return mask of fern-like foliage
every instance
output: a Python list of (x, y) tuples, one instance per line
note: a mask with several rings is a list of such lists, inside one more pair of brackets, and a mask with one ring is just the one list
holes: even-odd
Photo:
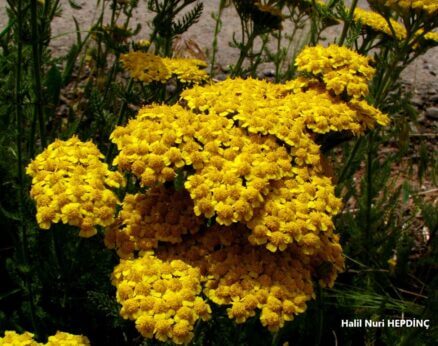
[(203, 3), (197, 3), (193, 9), (183, 16), (183, 18), (173, 23), (172, 28), (172, 33), (173, 37), (181, 34), (188, 30), (192, 25), (198, 22), (201, 15), (203, 11)]
[[(175, 37), (185, 32), (194, 24), (198, 21), (203, 11), (203, 3), (195, 0), (148, 0), (148, 9), (156, 14), (152, 22), (153, 29), (153, 33), (151, 37), (151, 42), (154, 41), (156, 46), (156, 52), (166, 56), (171, 55), (172, 42)], [(179, 19), (176, 18), (180, 13), (195, 2), (195, 6)]]

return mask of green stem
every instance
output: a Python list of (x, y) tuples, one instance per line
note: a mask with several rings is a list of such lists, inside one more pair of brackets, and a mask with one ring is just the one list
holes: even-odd
[(37, 18), (37, 0), (31, 0), (31, 20), (32, 42), (33, 65), (34, 79), (34, 90), (36, 99), (35, 106), (35, 112), (36, 112), (39, 124), (41, 144), (43, 148), (46, 147), (45, 125), (44, 118), (42, 90), (41, 79), (41, 67), (39, 47), (40, 43), (39, 36)]
[(344, 23), (343, 29), (339, 40), (338, 45), (341, 46), (343, 45), (345, 40), (347, 36), (348, 31), (353, 18), (354, 11), (357, 5), (358, 0), (353, 0), (349, 11), (348, 17)]
[(246, 57), (248, 52), (252, 46), (255, 38), (257, 34), (253, 31), (252, 31), (248, 38), (247, 42), (241, 50), (239, 58), (233, 70), (232, 77), (235, 77), (241, 73), (242, 63), (243, 65), (244, 60)]
[[(17, 25), (18, 29), (17, 42), (17, 61), (15, 73), (15, 89), (14, 91), (15, 97), (17, 136), (16, 140), (17, 152), (18, 200), (18, 206), (21, 223), (18, 224), (21, 241), (21, 254), (25, 267), (29, 268), (28, 239), (27, 231), (24, 218), (24, 188), (23, 161), (22, 147), (23, 137), (23, 122), (21, 86), (22, 62), (22, 44), (21, 40), (22, 36), (22, 21), (23, 17), (22, 8), (22, 0), (17, 0)], [(24, 275), (24, 280), (27, 292), (29, 296), (30, 315), (32, 327), (35, 332), (38, 332), (36, 322), (33, 290), (29, 278), (29, 270)]]
[(370, 132), (368, 136), (368, 140), (367, 163), (366, 175), (367, 187), (367, 193), (365, 223), (365, 240), (366, 254), (369, 254), (369, 249), (371, 238), (371, 215), (372, 213), (373, 189), (372, 185), (373, 181), (373, 175), (372, 166), (373, 158), (374, 150), (373, 152), (374, 136), (374, 132)]
[(119, 65), (119, 53), (117, 52), (115, 56), (115, 60), (113, 65), (110, 71), (110, 73), (106, 82), (102, 101), (104, 105), (105, 103), (106, 105), (106, 100), (111, 86), (115, 75)]
[(315, 0), (312, 0), (312, 5), (313, 9), (311, 13), (311, 21), (310, 38), (309, 42), (311, 46), (315, 46), (317, 44), (319, 33), (318, 35), (319, 14), (316, 10), (317, 6)]
[(280, 67), (284, 59), (281, 59), (280, 61), (281, 49), (282, 34), (282, 30), (281, 27), (278, 31), (277, 42), (277, 52), (276, 57), (274, 61), (275, 65), (275, 82), (278, 83), (280, 82)]
[[(127, 98), (125, 97), (119, 111), (117, 118), (116, 126), (118, 126), (122, 124), (124, 115), (126, 111), (128, 103)], [(114, 148), (114, 143), (111, 142), (108, 149), (106, 156), (106, 162), (109, 163), (113, 160), (112, 159)], [(125, 96), (131, 92), (133, 85), (133, 78), (130, 78), (125, 92)]]
[(217, 15), (214, 33), (214, 37), (212, 45), (212, 54), (210, 71), (210, 75), (212, 76), (215, 63), (218, 44), (218, 42), (217, 38), (219, 33), (221, 29), (222, 23), (221, 18), (222, 14), (225, 4), (225, 0), (220, 0), (219, 5), (218, 13)]
[(355, 158), (357, 152), (363, 140), (361, 136), (356, 142), (351, 152), (345, 165), (344, 165), (340, 174), (339, 177), (337, 184), (339, 186), (343, 181), (344, 180), (348, 170), (350, 168), (351, 164)]

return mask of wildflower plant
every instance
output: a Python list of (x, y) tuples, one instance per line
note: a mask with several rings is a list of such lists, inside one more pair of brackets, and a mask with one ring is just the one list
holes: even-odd
[[(74, 137), (65, 142), (58, 141), (52, 144), (29, 165), (27, 172), (34, 177), (31, 194), (37, 202), (37, 218), (43, 229), (60, 220), (82, 229), (80, 235), (94, 235), (96, 224), (107, 228), (105, 244), (124, 258), (112, 275), (123, 318), (134, 320), (137, 328), (144, 337), (185, 344), (192, 339), (194, 325), (198, 319), (209, 320), (211, 309), (201, 294), (215, 304), (227, 306), (228, 317), (241, 324), (260, 311), (260, 322), (271, 331), (276, 331), (306, 309), (306, 302), (314, 297), (313, 278), (322, 286), (331, 286), (344, 265), (339, 238), (334, 232), (333, 218), (341, 209), (341, 202), (335, 195), (331, 180), (324, 175), (319, 147), (314, 134), (348, 130), (359, 135), (376, 124), (388, 125), (388, 117), (367, 103), (368, 83), (374, 72), (367, 59), (345, 48), (332, 45), (328, 47), (308, 47), (297, 58), (296, 63), (302, 76), (283, 85), (250, 79), (229, 79), (223, 82), (194, 87), (183, 92), (179, 103), (171, 106), (155, 104), (143, 107), (136, 117), (113, 131), (111, 138), (119, 151), (113, 162), (120, 172), (112, 172), (99, 160), (103, 157), (92, 143), (83, 143)], [(130, 173), (145, 192), (126, 194), (121, 202), (109, 188), (121, 188), (124, 182), (121, 173)], [(126, 56), (128, 69), (144, 63), (134, 59), (145, 58), (147, 64), (155, 62), (147, 52)], [(182, 191), (171, 185), (180, 176), (183, 182)], [(122, 207), (115, 219), (115, 208), (120, 202)], [(328, 271), (317, 273), (320, 266), (328, 266)], [(161, 69), (157, 68), (157, 78), (162, 80)]]
[[(371, 10), (360, 9), (354, 0), (348, 9), (343, 1), (220, 1), (209, 72), (215, 71), (217, 36), (225, 19), (220, 17), (232, 3), (242, 23), (240, 40), (233, 36), (232, 45), (240, 51), (227, 79), (219, 82), (207, 73), (204, 60), (183, 58), (173, 42), (202, 16), (203, 2), (175, 0), (146, 1), (148, 9), (154, 13), (149, 40), (133, 38), (141, 30), (130, 22), (138, 0), (112, 2), (96, 1), (102, 10), (86, 36), (75, 20), (76, 41), (65, 58), (49, 59), (50, 23), (59, 11), (59, 1), (18, 0), (9, 4), (11, 20), (0, 36), (1, 79), (7, 86), (0, 88), (2, 120), (0, 147), (0, 173), (8, 172), (1, 194), (18, 196), (0, 205), (0, 213), (19, 229), (18, 238), (12, 232), (7, 244), (17, 244), (17, 253), (3, 266), (17, 285), (2, 289), (0, 321), (25, 333), (6, 331), (0, 345), (44, 345), (35, 340), (47, 340), (46, 345), (128, 344), (139, 345), (160, 342), (204, 344), (215, 334), (222, 344), (245, 344), (263, 334), (274, 346), (287, 341), (320, 344), (324, 327), (344, 339), (358, 332), (339, 329), (336, 320), (358, 314), (366, 318), (384, 318), (389, 313), (422, 315), (424, 297), (431, 294), (426, 262), (414, 269), (408, 259), (414, 247), (408, 230), (414, 223), (412, 213), (422, 216), (425, 229), (437, 229), (433, 210), (416, 196), (412, 212), (402, 204), (412, 199), (411, 187), (389, 178), (393, 164), (403, 159), (402, 150), (396, 154), (378, 153), (379, 144), (391, 142), (402, 123), (392, 114), (408, 112), (404, 97), (394, 97), (401, 72), (417, 57), (437, 43), (437, 6), (433, 0), (413, 1), (370, 0)], [(273, 62), (275, 71), (271, 81), (256, 79), (261, 62)], [(342, 24), (342, 33), (334, 42), (321, 45), (327, 27)], [(403, 332), (397, 337), (384, 330), (385, 339), (410, 340), (413, 334)], [(90, 337), (55, 331), (66, 326)], [(11, 297), (20, 302), (19, 310), (3, 304)], [(423, 284), (414, 301), (403, 298)], [(4, 169), (11, 159), (17, 162), (17, 172)], [(368, 344), (377, 336), (367, 332), (363, 339)], [(68, 109), (68, 116), (58, 115), (61, 104)], [(433, 316), (426, 303), (424, 316)], [(233, 338), (232, 324), (240, 325)], [(419, 176), (426, 170), (420, 162)], [(27, 186), (33, 203), (26, 198)]]
[[(339, 212), (341, 205), (330, 179), (324, 176), (318, 144), (314, 141), (314, 133), (345, 130), (358, 134), (378, 123), (386, 126), (388, 118), (362, 98), (368, 94), (367, 84), (373, 73), (367, 59), (345, 49), (332, 46), (328, 48), (308, 48), (297, 59), (298, 68), (309, 73), (284, 85), (279, 85), (251, 79), (232, 79), (204, 86), (196, 86), (183, 92), (179, 104), (170, 106), (157, 104), (143, 107), (135, 118), (116, 128), (110, 137), (119, 151), (113, 162), (119, 171), (132, 174), (145, 192), (134, 195), (125, 195), (119, 217), (106, 233), (106, 244), (125, 258), (113, 273), (113, 283), (117, 289), (122, 317), (135, 320), (136, 326), (143, 336), (184, 343), (193, 337), (194, 324), (198, 318), (208, 319), (210, 308), (201, 300), (201, 292), (214, 303), (228, 306), (228, 316), (241, 324), (261, 310), (260, 322), (270, 330), (276, 331), (295, 315), (305, 310), (307, 301), (314, 296), (312, 278), (317, 278), (321, 286), (331, 286), (344, 264), (339, 239), (334, 233), (332, 217)], [(189, 269), (192, 291), (184, 294), (184, 271)], [(184, 189), (180, 191), (170, 184), (182, 176)], [(320, 110), (320, 101), (325, 99), (328, 103), (325, 113)], [(316, 273), (319, 266), (331, 267), (321, 275)], [(179, 278), (179, 287), (165, 288), (177, 283), (172, 278)], [(314, 116), (327, 120), (324, 128), (320, 126), (321, 121)], [(333, 80), (342, 86), (334, 91)], [(335, 105), (345, 109), (339, 113)], [(310, 69), (308, 60), (315, 62)], [(313, 53), (317, 58), (309, 59)]]

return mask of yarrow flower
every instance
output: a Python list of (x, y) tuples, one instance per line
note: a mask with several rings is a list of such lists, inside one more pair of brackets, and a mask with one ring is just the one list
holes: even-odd
[(194, 140), (193, 136), (199, 129), (199, 123), (196, 115), (177, 105), (173, 106), (164, 106), (151, 105), (141, 109), (136, 119), (130, 120), (126, 126), (116, 128), (111, 135), (110, 139), (116, 144), (120, 152), (114, 160), (113, 164), (118, 166), (121, 171), (130, 171), (141, 180), (142, 185), (148, 186), (173, 180), (176, 176), (176, 171), (186, 165), (201, 163), (201, 146)]
[(425, 34), (424, 37), (427, 40), (432, 41), (436, 43), (438, 43), (438, 32), (429, 32)]
[(58, 331), (55, 335), (51, 336), (49, 336), (48, 341), (45, 345), (48, 346), (89, 346), (90, 344), (88, 338), (82, 335), (75, 335), (64, 332)]
[(118, 188), (124, 185), (124, 178), (120, 173), (110, 171), (107, 165), (100, 160), (104, 157), (92, 142), (82, 142), (75, 136), (66, 141), (57, 140), (51, 144), (28, 165), (26, 171), (32, 178), (32, 187), (30, 193), (32, 197), (36, 202), (37, 212), (37, 221), (41, 229), (49, 229), (52, 223), (63, 223), (78, 227), (80, 231), (79, 235), (83, 237), (90, 237), (97, 233), (96, 226), (108, 226), (114, 222), (115, 208), (119, 201), (112, 188)]
[[(341, 205), (340, 200), (335, 197), (334, 190), (329, 178), (314, 175), (305, 179), (298, 175), (292, 179), (288, 178), (275, 182), (262, 208), (256, 211), (254, 218), (247, 225), (252, 231), (249, 240), (251, 244), (256, 245), (267, 244), (267, 249), (273, 252), (279, 250), (284, 251), (290, 244), (295, 243), (303, 247), (304, 254), (310, 254), (320, 246), (320, 238), (325, 233), (332, 234), (334, 226), (331, 218), (339, 212)], [(309, 244), (311, 245), (307, 250)]]
[(139, 193), (134, 195), (130, 194), (126, 195), (123, 201), (121, 210), (115, 223), (107, 229), (105, 236), (105, 243), (107, 247), (117, 249), (117, 252), (121, 258), (133, 257), (134, 252), (151, 250), (157, 247), (159, 241), (163, 242), (178, 243), (182, 241), (182, 236), (188, 234), (195, 234), (199, 229), (202, 218), (195, 216), (193, 212), (193, 203), (187, 191), (179, 191), (161, 186), (149, 190), (144, 193)]
[(368, 0), (373, 4), (383, 5), (390, 8), (403, 14), (413, 11), (423, 13), (429, 16), (434, 15), (438, 13), (438, 2), (435, 0)]
[[(314, 147), (314, 142), (307, 137), (310, 131), (316, 133), (326, 133), (332, 131), (350, 131), (358, 135), (368, 128), (372, 128), (376, 122), (382, 125), (387, 124), (388, 120), (379, 110), (369, 106), (374, 109), (373, 114), (365, 113), (355, 106), (356, 102), (365, 102), (358, 97), (346, 102), (327, 91), (322, 83), (315, 79), (308, 79), (301, 77), (282, 85), (278, 85), (254, 79), (231, 79), (203, 87), (197, 86), (182, 92), (182, 103), (195, 112), (211, 115), (220, 115), (231, 119), (239, 123), (239, 127), (246, 129), (250, 133), (274, 136), (288, 145), (308, 154), (307, 160), (315, 166), (319, 160), (319, 149)], [(349, 90), (354, 90), (352, 85)]]
[(369, 65), (369, 58), (361, 55), (347, 48), (332, 44), (326, 48), (321, 46), (311, 47), (305, 48), (297, 57), (295, 63), (299, 71), (310, 73), (322, 79), (327, 89), (334, 91), (337, 96), (345, 91), (350, 97), (356, 98), (360, 98), (368, 95), (368, 84), (376, 70)]
[(34, 334), (33, 333), (25, 332), (21, 334), (19, 334), (14, 331), (5, 331), (5, 333), (4, 337), (0, 338), (0, 345), (5, 346), (38, 346), (43, 344), (36, 342), (33, 338)]
[(135, 51), (121, 56), (121, 60), (125, 68), (133, 78), (137, 79), (145, 83), (158, 82), (164, 83), (173, 77), (176, 77), (181, 83), (192, 83), (197, 84), (210, 79), (206, 71), (201, 69), (208, 65), (203, 61), (198, 59), (172, 58), (160, 57), (150, 53)]
[[(354, 21), (361, 23), (365, 27), (369, 28), (374, 31), (383, 33), (389, 36), (393, 36), (393, 33), (387, 21), (383, 16), (376, 12), (367, 10), (357, 7), (354, 12), (353, 17)], [(402, 24), (393, 19), (390, 19), (390, 22), (395, 34), (396, 38), (400, 40), (405, 38), (407, 34), (406, 29)]]
[[(227, 310), (228, 316), (238, 323), (243, 323), (249, 318), (255, 316), (257, 310), (261, 311), (260, 319), (262, 324), (272, 331), (276, 331), (283, 326), (285, 321), (293, 320), (293, 316), (306, 310), (306, 302), (313, 297), (312, 272), (329, 258), (320, 258), (311, 264), (306, 255), (302, 253), (298, 246), (277, 256), (263, 248), (251, 246), (248, 242), (247, 237), (248, 230), (241, 224), (234, 224), (230, 226), (221, 226), (216, 224), (203, 233), (197, 234), (183, 243), (172, 246), (163, 246), (157, 250), (156, 255), (164, 261), (179, 259), (201, 269), (204, 293), (213, 303), (230, 306)], [(336, 237), (326, 243), (322, 242), (319, 248), (315, 248), (315, 259), (318, 252), (327, 253), (331, 246), (338, 248), (337, 253), (333, 253), (334, 257), (329, 257), (335, 264), (323, 275), (328, 284), (332, 284), (331, 277), (336, 275), (343, 267), (342, 252)]]
[(201, 291), (201, 275), (200, 270), (180, 260), (162, 261), (151, 253), (145, 252), (141, 257), (130, 260), (121, 260), (120, 264), (115, 267), (112, 277), (112, 281), (117, 290), (117, 300), (122, 306), (120, 313), (123, 318), (134, 320), (138, 331), (145, 337), (150, 338), (154, 337), (161, 341), (170, 340), (177, 344), (188, 343), (193, 337), (193, 328), (198, 319), (206, 320), (210, 319), (211, 308), (199, 295)]
[(4, 337), (0, 339), (0, 345), (5, 346), (44, 346), (42, 345), (51, 346), (90, 346), (89, 340), (86, 336), (70, 334), (65, 332), (58, 331), (55, 335), (49, 337), (47, 343), (39, 343), (34, 340), (33, 339), (34, 334), (27, 332), (22, 333), (24, 334), (19, 334), (14, 331), (6, 331)]

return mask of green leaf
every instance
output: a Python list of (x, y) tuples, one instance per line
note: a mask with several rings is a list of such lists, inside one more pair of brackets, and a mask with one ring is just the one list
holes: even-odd
[(46, 76), (46, 84), (49, 103), (53, 105), (57, 105), (59, 102), (60, 94), (62, 86), (62, 77), (60, 72), (57, 66), (56, 65), (52, 65)]
[(15, 289), (11, 291), (4, 293), (0, 295), (0, 301), (21, 291), (22, 290), (18, 288), (16, 289)]
[(5, 209), (0, 205), (0, 212), (7, 218), (11, 220), (17, 221), (21, 221), (21, 219), (18, 212), (10, 212)]

